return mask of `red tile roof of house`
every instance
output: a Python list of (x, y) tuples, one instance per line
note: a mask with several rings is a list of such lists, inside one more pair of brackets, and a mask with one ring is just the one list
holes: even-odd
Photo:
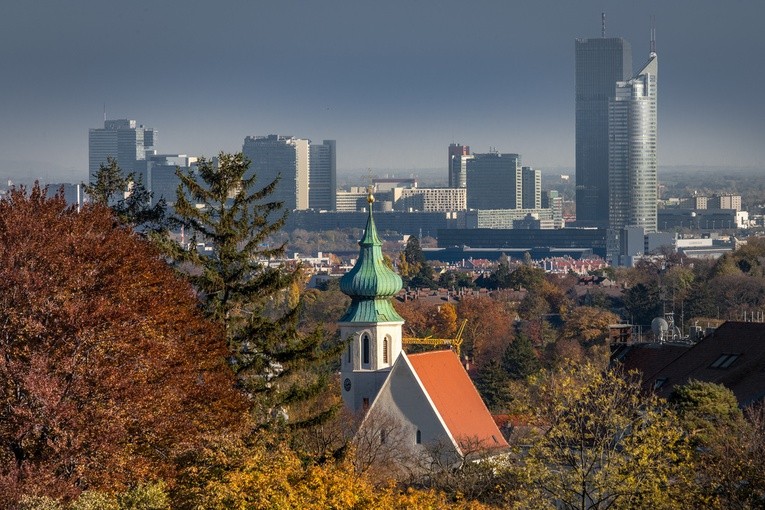
[(507, 444), (476, 389), (455, 353), (450, 350), (441, 350), (407, 356), (419, 379), (452, 436), (462, 448), (464, 454), (471, 453), (464, 450), (478, 446), (483, 449), (507, 448)]

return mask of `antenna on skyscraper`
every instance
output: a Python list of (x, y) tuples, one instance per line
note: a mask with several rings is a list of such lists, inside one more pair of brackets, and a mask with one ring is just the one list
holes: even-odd
[(651, 15), (650, 20), (651, 18), (650, 41), (650, 52), (651, 56), (656, 55), (656, 36), (655, 19), (655, 15)]
[(601, 37), (604, 38), (606, 37), (606, 16), (605, 12), (601, 12)]
[(106, 105), (104, 102), (103, 109), (103, 119), (105, 123), (107, 119)]

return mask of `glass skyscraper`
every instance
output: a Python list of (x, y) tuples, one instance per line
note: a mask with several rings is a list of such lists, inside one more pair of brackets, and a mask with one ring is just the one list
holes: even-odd
[(610, 201), (609, 228), (642, 227), (646, 233), (657, 232), (657, 84), (658, 62), (656, 53), (652, 51), (648, 61), (632, 79), (616, 82), (615, 87), (615, 97), (609, 101), (608, 117), (609, 139), (609, 193)]
[(576, 126), (575, 145), (576, 167), (576, 194), (577, 224), (584, 226), (595, 226), (606, 227), (609, 222), (609, 142), (608, 123), (609, 101), (616, 96), (616, 82), (629, 80), (632, 75), (632, 55), (629, 43), (621, 38), (600, 38), (598, 39), (576, 39), (575, 44), (576, 70), (575, 100), (576, 104)]

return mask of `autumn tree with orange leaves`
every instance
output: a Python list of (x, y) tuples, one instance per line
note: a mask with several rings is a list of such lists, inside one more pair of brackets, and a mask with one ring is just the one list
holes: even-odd
[(67, 206), (61, 194), (49, 199), (37, 184), (31, 190), (13, 189), (0, 204), (0, 507), (12, 507), (23, 494), (68, 499), (87, 489), (117, 490), (150, 480), (172, 481), (175, 475), (173, 459), (183, 451), (194, 449), (204, 435), (238, 428), (246, 409), (242, 398), (234, 389), (233, 375), (225, 362), (225, 338), (221, 329), (202, 318), (190, 285), (174, 274), (153, 247), (116, 221), (105, 206), (87, 206), (80, 212)]

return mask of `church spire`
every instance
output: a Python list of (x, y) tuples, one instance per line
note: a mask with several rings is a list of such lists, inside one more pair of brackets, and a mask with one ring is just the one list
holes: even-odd
[(395, 322), (404, 320), (397, 314), (389, 299), (399, 293), (402, 287), (402, 281), (399, 275), (389, 268), (385, 263), (381, 249), (382, 243), (377, 234), (372, 211), (372, 205), (375, 199), (370, 191), (367, 201), (369, 205), (369, 210), (367, 222), (364, 234), (359, 243), (360, 249), (358, 260), (353, 268), (341, 278), (340, 285), (341, 291), (352, 298), (352, 303), (340, 322)]

